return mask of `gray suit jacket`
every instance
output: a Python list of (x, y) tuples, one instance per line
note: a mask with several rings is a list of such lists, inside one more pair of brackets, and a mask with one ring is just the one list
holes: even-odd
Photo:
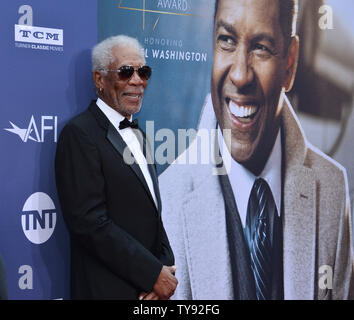
[[(284, 94), (283, 98), (282, 131), (284, 166), (282, 201), (283, 235), (284, 299), (345, 299), (353, 297), (353, 260), (350, 209), (347, 176), (344, 168), (308, 143), (292, 108)], [(186, 157), (184, 153), (159, 177), (163, 209), (162, 214), (163, 222), (175, 255), (177, 271), (176, 276), (180, 280), (173, 299), (233, 299), (232, 286), (232, 279), (225, 221), (225, 206), (218, 178), (213, 172), (216, 168), (212, 163), (189, 165), (178, 164), (180, 158)], [(216, 120), (209, 95), (202, 111), (199, 129), (216, 129)], [(210, 150), (215, 150), (215, 142), (212, 138)], [(194, 148), (195, 139), (185, 153)]]

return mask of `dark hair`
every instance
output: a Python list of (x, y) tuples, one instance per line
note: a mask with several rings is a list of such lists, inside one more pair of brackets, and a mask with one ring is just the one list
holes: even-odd
[[(279, 20), (285, 43), (285, 49), (287, 49), (291, 42), (291, 38), (296, 32), (296, 23), (298, 3), (298, 0), (278, 0), (279, 6)], [(215, 2), (214, 23), (216, 17), (219, 1), (220, 0), (216, 0)]]

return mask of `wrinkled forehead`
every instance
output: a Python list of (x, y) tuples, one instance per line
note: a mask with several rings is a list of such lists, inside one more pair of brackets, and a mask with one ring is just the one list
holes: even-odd
[(242, 30), (246, 29), (256, 29), (260, 31), (271, 31), (273, 28), (275, 32), (280, 30), (279, 11), (279, 0), (219, 0), (219, 1), (215, 17), (215, 27), (218, 27), (221, 20), (229, 25), (233, 25), (237, 28), (237, 25), (242, 25)]
[(282, 33), (279, 16), (279, 4), (278, 0), (220, 0), (220, 1), (215, 19), (215, 27), (214, 25), (215, 36), (220, 32), (226, 32), (238, 38), (246, 39), (248, 41), (254, 41), (264, 39), (270, 40), (272, 44), (280, 50), (282, 50), (284, 43), (284, 39)]
[(144, 53), (137, 48), (132, 46), (126, 45), (118, 45), (112, 49), (112, 53), (114, 60), (111, 64), (119, 67), (123, 65), (127, 65), (140, 66), (145, 64)]

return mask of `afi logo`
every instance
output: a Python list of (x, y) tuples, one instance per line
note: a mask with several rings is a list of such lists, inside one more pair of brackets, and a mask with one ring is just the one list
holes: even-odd
[(38, 192), (31, 195), (26, 201), (23, 208), (21, 215), (21, 222), (24, 233), (28, 240), (35, 244), (41, 244), (45, 242), (50, 238), (54, 231), (56, 223), (56, 209), (54, 204), (51, 198), (46, 194), (42, 192)]
[(41, 143), (45, 141), (45, 134), (48, 130), (53, 132), (53, 138), (54, 142), (57, 142), (57, 116), (41, 116), (40, 126), (38, 131), (38, 127), (34, 119), (34, 117), (32, 114), (29, 124), (27, 128), (21, 128), (14, 124), (13, 122), (9, 121), (12, 127), (3, 129), (19, 136), (23, 142), (28, 142), (26, 141), (30, 140)]

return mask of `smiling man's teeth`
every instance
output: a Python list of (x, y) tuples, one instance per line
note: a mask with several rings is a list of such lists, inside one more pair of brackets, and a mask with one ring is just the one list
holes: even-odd
[(135, 98), (137, 98), (141, 95), (130, 94), (126, 94), (127, 96)]
[(256, 113), (257, 111), (257, 107), (253, 106), (240, 106), (230, 100), (229, 105), (230, 110), (232, 114), (236, 117), (241, 118), (246, 118), (250, 117)]

